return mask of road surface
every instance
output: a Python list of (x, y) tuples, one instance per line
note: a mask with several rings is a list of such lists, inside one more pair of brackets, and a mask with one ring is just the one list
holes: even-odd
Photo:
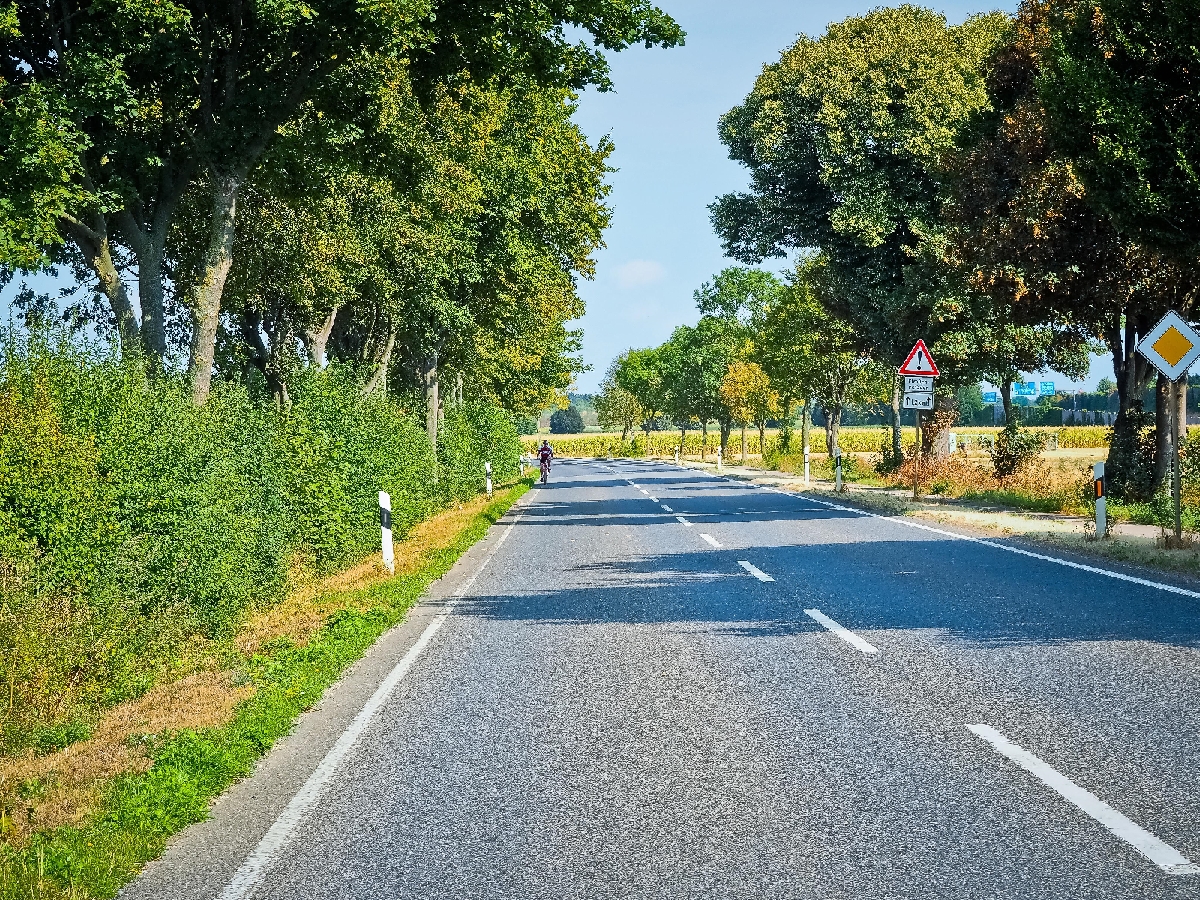
[(127, 898), (339, 898), (956, 898), (1200, 898), (1200, 595), (1088, 570), (923, 528), (660, 463), (557, 462), (550, 485), (536, 488), (464, 558), (405, 624), (387, 635), (258, 768), (217, 803), (212, 820), (190, 828), (122, 895)]

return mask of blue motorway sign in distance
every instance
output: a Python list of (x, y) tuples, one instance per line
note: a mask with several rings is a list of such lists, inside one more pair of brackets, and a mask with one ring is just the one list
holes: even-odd
[(1055, 383), (1052, 381), (1043, 381), (1039, 383), (1039, 393), (1043, 395), (1052, 395), (1056, 393), (1055, 388)]
[(1021, 396), (1036, 396), (1037, 392), (1037, 386), (1033, 383), (1017, 383), (1013, 385), (1016, 395)]
[(999, 402), (999, 393), (996, 391), (988, 391), (982, 393), (983, 402), (993, 404)]

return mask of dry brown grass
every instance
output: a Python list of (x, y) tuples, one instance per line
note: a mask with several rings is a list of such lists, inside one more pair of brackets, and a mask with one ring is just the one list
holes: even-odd
[[(106, 785), (119, 774), (143, 772), (151, 765), (144, 738), (170, 732), (223, 726), (232, 720), (236, 705), (251, 695), (252, 687), (236, 685), (233, 673), (212, 670), (212, 648), (201, 642), (188, 653), (192, 667), (210, 666), (173, 682), (156, 687), (138, 699), (121, 704), (104, 714), (92, 736), (49, 755), (38, 756), (30, 752), (0, 760), (0, 840), (14, 847), (24, 847), (32, 832), (83, 822), (98, 808)], [(251, 655), (269, 641), (285, 638), (299, 645), (309, 640), (333, 613), (356, 605), (355, 592), (385, 578), (379, 553), (353, 567), (328, 577), (304, 582), (283, 602), (250, 618), (233, 641), (240, 654)], [(395, 544), (396, 574), (410, 574), (420, 569), (427, 552), (450, 543), (489, 502), (484, 497), (443, 512), (416, 526), (404, 541)]]
[[(380, 554), (373, 554), (355, 566), (330, 576), (301, 583), (286, 600), (252, 617), (240, 631), (235, 641), (238, 651), (250, 656), (268, 642), (284, 638), (299, 646), (305, 644), (336, 611), (360, 606), (354, 599), (354, 593), (385, 577)], [(440, 513), (417, 525), (403, 541), (394, 544), (396, 575), (409, 574), (418, 571), (428, 550), (449, 544), (489, 502), (486, 498), (478, 498)]]
[(23, 846), (32, 831), (79, 823), (95, 809), (107, 781), (120, 774), (147, 770), (150, 762), (142, 737), (170, 731), (196, 730), (228, 723), (237, 704), (251, 694), (251, 688), (235, 686), (230, 672), (197, 672), (176, 682), (156, 687), (138, 699), (116, 706), (104, 715), (92, 736), (46, 756), (27, 754), (0, 760), (0, 836), (10, 845)]

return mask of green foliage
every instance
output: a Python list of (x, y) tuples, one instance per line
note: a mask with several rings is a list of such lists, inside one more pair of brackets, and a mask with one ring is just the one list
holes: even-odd
[(434, 580), (446, 573), (462, 553), (481, 537), (525, 490), (524, 483), (489, 505), (451, 543), (428, 554), (420, 569), (355, 593), (353, 607), (336, 614), (303, 648), (281, 643), (246, 661), (246, 669), (256, 693), (238, 707), (233, 721), (224, 728), (167, 735), (152, 749), (153, 767), (146, 773), (120, 777), (109, 789), (102, 814), (96, 821), (36, 835), (29, 849), (17, 851), (0, 843), (0, 898), (7, 900), (30, 896), (111, 897), (146, 861), (160, 855), (167, 839), (180, 829), (207, 816), (209, 802), (235, 779), (248, 773), (255, 761), (291, 729), (298, 714), (311, 707), (349, 664), (358, 659), (383, 632), (396, 623)]
[(183, 379), (149, 382), (140, 363), (109, 349), (72, 344), (63, 334), (20, 335), (9, 330), (0, 341), (0, 670), (4, 684), (13, 686), (13, 702), (0, 720), (0, 751), (40, 739), (33, 728), (87, 720), (99, 709), (146, 690), (187, 639), (227, 635), (247, 611), (282, 598), (297, 566), (325, 573), (378, 549), (377, 491), (388, 490), (393, 499), (393, 528), (400, 536), (448, 500), (475, 494), (482, 485), (482, 462), (491, 458), (501, 481), (515, 475), (518, 442), (509, 416), (482, 403), (450, 413), (442, 462), (448, 476), (435, 481), (433, 453), (418, 422), (381, 396), (361, 397), (358, 384), (339, 370), (312, 371), (299, 381), (291, 408), (255, 403), (241, 387), (222, 383), (207, 406), (195, 407)]
[(997, 435), (994, 443), (989, 452), (997, 479), (1003, 480), (1017, 474), (1031, 463), (1036, 460), (1042, 451), (1044, 444), (1042, 436), (1036, 432), (1020, 428), (1017, 418), (1013, 417)]
[(1093, 201), (1114, 219), (1118, 226), (1151, 248), (1194, 260), (1200, 243), (1200, 112), (1195, 103), (1195, 71), (1200, 62), (1200, 19), (1191, 0), (1171, 0), (1147, 5), (1124, 0), (1090, 0), (1058, 4), (1052, 26), (1054, 37), (1040, 85), (1060, 143), (1072, 160)]
[(490, 404), (479, 401), (469, 401), (462, 405), (448, 408), (444, 425), (439, 434), (438, 488), (446, 499), (468, 499), (483, 491), (485, 484), (484, 462), (491, 462), (494, 482), (505, 482), (516, 478), (521, 450), (515, 423), (508, 413)]
[(564, 409), (558, 409), (553, 412), (550, 418), (550, 431), (554, 434), (578, 434), (584, 432), (584, 424), (579, 410), (572, 405)]

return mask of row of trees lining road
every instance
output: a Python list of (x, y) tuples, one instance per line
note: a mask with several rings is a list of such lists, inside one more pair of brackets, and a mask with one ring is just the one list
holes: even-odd
[[(1193, 75), (1200, 62), (1200, 22), (1187, 0), (1171, 0), (1148, 7), (1119, 0), (1025, 0), (1014, 17), (992, 12), (953, 26), (935, 12), (909, 5), (881, 9), (831, 25), (821, 37), (802, 37), (763, 71), (746, 100), (721, 118), (720, 138), (752, 176), (749, 191), (721, 196), (709, 209), (728, 255), (750, 264), (796, 252), (800, 259), (784, 299), (768, 301), (756, 294), (741, 315), (751, 323), (783, 318), (792, 326), (759, 331), (755, 350), (782, 399), (791, 398), (808, 359), (805, 334), (839, 346), (864, 385), (897, 367), (916, 339), (924, 337), (942, 368), (940, 407), (957, 387), (983, 378), (1001, 386), (1006, 410), (1011, 416), (1010, 387), (1020, 372), (1053, 368), (1075, 378), (1086, 372), (1090, 350), (1103, 345), (1112, 353), (1120, 403), (1107, 471), (1112, 492), (1140, 499), (1155, 491), (1167, 469), (1167, 404), (1183, 400), (1160, 377), (1155, 417), (1146, 412), (1141, 399), (1154, 374), (1134, 347), (1168, 309), (1194, 314), (1200, 265), (1200, 118)], [(892, 380), (893, 456), (900, 457), (900, 384)], [(789, 335), (797, 341), (775, 356), (768, 335)], [(820, 402), (837, 407), (836, 390)]]
[[(592, 275), (591, 255), (609, 221), (604, 180), (611, 143), (591, 147), (571, 119), (578, 89), (610, 86), (604, 52), (637, 43), (671, 47), (684, 39), (675, 21), (644, 0), (389, 0), (369, 4), (324, 0), (303, 4), (72, 2), (0, 2), (0, 285), (17, 274), (56, 269), (74, 273), (79, 288), (65, 300), (71, 320), (113, 333), (125, 353), (142, 355), (152, 372), (187, 368), (194, 402), (205, 402), (214, 377), (236, 379), (258, 374), (282, 403), (294, 370), (333, 359), (359, 367), (367, 391), (391, 387), (423, 389), (435, 424), (439, 380), (518, 410), (543, 408), (567, 386), (578, 361), (578, 335), (564, 324), (582, 313), (574, 280)], [(55, 314), (53, 299), (23, 292), (19, 302), (28, 320)], [(571, 44), (564, 29), (575, 29), (591, 39)]]
[(789, 424), (797, 402), (819, 406), (825, 423), (827, 451), (833, 452), (843, 411), (848, 404), (871, 403), (891, 394), (891, 372), (859, 350), (849, 325), (828, 313), (820, 298), (827, 285), (827, 266), (820, 256), (802, 263), (785, 284), (769, 272), (738, 267), (727, 268), (694, 293), (701, 316), (696, 326), (679, 326), (668, 341), (656, 348), (629, 350), (612, 362), (595, 402), (602, 426), (622, 431), (622, 441), (639, 424), (648, 431), (663, 416), (681, 428), (681, 443), (692, 426), (706, 433), (711, 421), (720, 429), (720, 445), (725, 451), (733, 428), (740, 427), (743, 458), (746, 450), (746, 428), (757, 427), (762, 448), (768, 420), (783, 421), (782, 451), (790, 446)]

